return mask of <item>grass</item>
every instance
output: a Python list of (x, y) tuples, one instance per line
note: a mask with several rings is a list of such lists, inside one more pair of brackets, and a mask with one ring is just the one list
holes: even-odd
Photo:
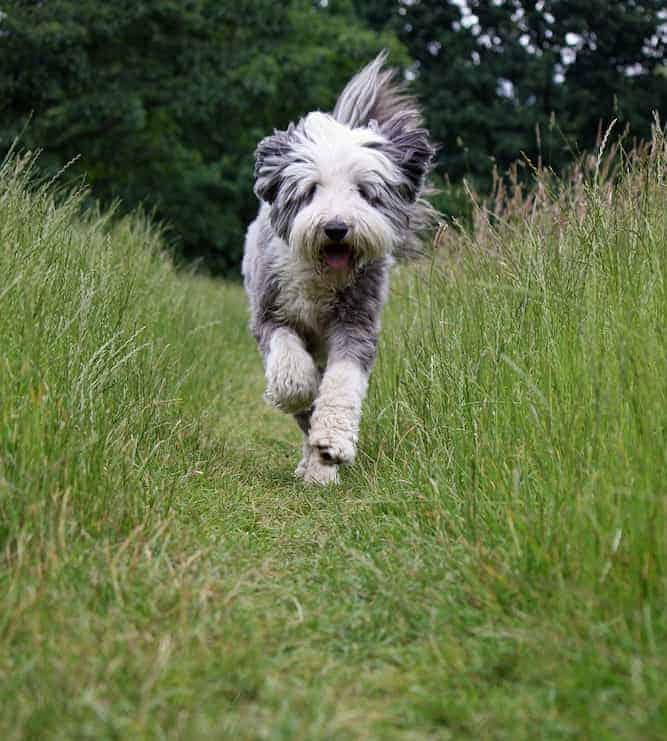
[(493, 210), (476, 208), (474, 237), (450, 227), (432, 264), (397, 276), (367, 403), (359, 458), (336, 489), (308, 488), (291, 478), (300, 451), (296, 425), (262, 405), (262, 367), (247, 328), (241, 287), (175, 273), (160, 252), (160, 236), (140, 216), (115, 222), (108, 215), (82, 214), (78, 201), (30, 178), (30, 160), (10, 160), (0, 175), (0, 629), (0, 736), (4, 738), (400, 738), (663, 738), (667, 732), (666, 503), (667, 344), (666, 339), (667, 184), (664, 137), (656, 130), (652, 148), (617, 157), (614, 172), (595, 160), (566, 183), (538, 171), (532, 192), (498, 189)]

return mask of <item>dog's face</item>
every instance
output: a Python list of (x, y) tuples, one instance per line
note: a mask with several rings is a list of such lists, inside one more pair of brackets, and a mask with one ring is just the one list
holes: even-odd
[(284, 131), (278, 131), (260, 143), (256, 151), (255, 193), (271, 206), (270, 216), (273, 227), (294, 254), (313, 263), (325, 273), (338, 278), (349, 273), (357, 266), (394, 252), (410, 228), (411, 215), (433, 153), (425, 130), (411, 126), (408, 117), (397, 115), (380, 125), (371, 120), (367, 126), (353, 127), (338, 121), (331, 115), (315, 111)]

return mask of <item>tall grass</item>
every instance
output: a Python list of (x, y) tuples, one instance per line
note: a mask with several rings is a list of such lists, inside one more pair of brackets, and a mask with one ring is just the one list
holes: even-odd
[(82, 213), (78, 194), (63, 195), (34, 177), (30, 158), (7, 161), (0, 174), (0, 674), (0, 736), (19, 738), (392, 738), (663, 737), (667, 726), (666, 514), (667, 424), (666, 262), (667, 250), (667, 155), (663, 132), (656, 126), (651, 144), (628, 152), (606, 146), (561, 181), (536, 167), (534, 187), (499, 180), (493, 200), (473, 205), (474, 232), (447, 229), (432, 264), (397, 276), (365, 411), (359, 460), (335, 490), (309, 489), (291, 478), (300, 445), (295, 425), (261, 405), (262, 367), (247, 331), (241, 287), (176, 274), (161, 253), (161, 235), (140, 216), (115, 222), (108, 214)]
[[(3, 539), (17, 541), (27, 520), (42, 519), (44, 532), (54, 525), (51, 512), (67, 507), (85, 508), (95, 524), (124, 532), (155, 499), (165, 495), (161, 484), (148, 474), (160, 462), (178, 470), (184, 467), (191, 452), (187, 441), (198, 434), (195, 417), (188, 429), (179, 425), (178, 400), (188, 392), (198, 362), (194, 359), (197, 301), (187, 300), (186, 290), (176, 290), (174, 273), (161, 254), (160, 235), (140, 216), (111, 223), (112, 213), (80, 215), (81, 193), (65, 197), (49, 183), (37, 184), (31, 157), (6, 161), (0, 173), (0, 273), (5, 277), (0, 297), (0, 335), (3, 349), (0, 382), (2, 445), (0, 474), (4, 492), (0, 506), (0, 525)], [(159, 341), (167, 337), (179, 337), (178, 347)], [(169, 462), (163, 461), (162, 448), (169, 448)], [(40, 509), (39, 519), (30, 508)]]
[[(533, 659), (542, 652), (549, 673), (562, 674), (556, 662), (575, 660), (583, 684), (598, 697), (599, 707), (589, 707), (590, 733), (623, 728), (605, 722), (615, 715), (615, 702), (652, 728), (649, 718), (664, 729), (667, 707), (661, 673), (665, 668), (667, 576), (667, 294), (667, 150), (664, 133), (656, 126), (652, 142), (625, 153), (621, 148), (589, 158), (563, 180), (537, 169), (532, 189), (499, 180), (493, 199), (475, 207), (473, 234), (449, 228), (439, 240), (443, 254), (427, 271), (408, 282), (391, 310), (391, 331), (385, 333), (366, 429), (368, 484), (406, 498), (399, 506), (420, 531), (439, 532), (441, 570), (454, 572), (459, 583), (442, 588), (465, 591), (485, 622), (494, 611), (509, 644), (534, 643)], [(548, 681), (540, 665), (537, 671), (524, 667), (537, 681)], [(646, 694), (644, 705), (636, 699), (641, 687)], [(435, 693), (441, 675), (430, 683)]]
[(494, 500), (499, 506), (502, 526), (489, 535), (522, 540), (516, 556), (524, 567), (548, 564), (547, 581), (562, 579), (564, 573), (579, 575), (591, 589), (610, 593), (630, 610), (664, 599), (667, 436), (667, 373), (665, 268), (667, 264), (667, 143), (658, 126), (651, 142), (627, 153), (617, 149), (605, 160), (602, 151), (589, 170), (577, 167), (568, 181), (555, 181), (552, 174), (537, 170), (535, 186), (525, 194), (517, 181), (509, 191), (500, 181), (490, 206), (476, 206), (474, 234), (449, 230), (440, 242), (447, 256), (411, 282), (394, 308), (398, 330), (386, 334), (373, 402), (381, 408), (370, 439), (388, 444), (395, 466), (410, 465), (411, 481), (437, 482), (460, 507), (469, 528), (477, 521), (470, 498)]

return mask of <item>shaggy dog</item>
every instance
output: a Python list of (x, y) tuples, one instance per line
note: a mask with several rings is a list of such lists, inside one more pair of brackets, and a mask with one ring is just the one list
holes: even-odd
[(247, 230), (242, 271), (251, 309), (251, 328), (264, 359), (266, 379), (265, 400), (277, 409), (293, 414), (304, 434), (303, 457), (294, 473), (306, 481), (321, 484), (336, 483), (338, 465), (351, 463), (355, 456), (362, 404), (375, 358), (382, 306), (387, 298), (390, 269), (395, 260), (419, 255), (422, 238), (433, 222), (433, 211), (421, 197), (434, 152), (416, 104), (394, 80), (394, 72), (383, 68), (384, 52), (347, 83), (331, 114), (312, 111), (297, 123), (262, 140), (256, 149), (255, 192), (262, 202), (256, 219)]

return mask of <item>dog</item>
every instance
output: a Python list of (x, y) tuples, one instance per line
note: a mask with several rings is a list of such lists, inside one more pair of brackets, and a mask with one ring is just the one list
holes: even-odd
[(263, 357), (266, 380), (265, 400), (272, 406), (294, 416), (304, 435), (303, 456), (294, 474), (307, 482), (324, 485), (338, 482), (338, 466), (354, 462), (362, 405), (376, 355), (381, 311), (388, 295), (390, 270), (395, 261), (420, 256), (426, 236), (434, 225), (434, 211), (423, 198), (435, 151), (415, 100), (396, 80), (396, 71), (386, 68), (384, 51), (347, 83), (331, 113), (316, 111), (263, 139), (255, 151), (254, 191), (261, 202), (258, 215), (247, 230), (242, 269), (251, 315), (251, 329)]

